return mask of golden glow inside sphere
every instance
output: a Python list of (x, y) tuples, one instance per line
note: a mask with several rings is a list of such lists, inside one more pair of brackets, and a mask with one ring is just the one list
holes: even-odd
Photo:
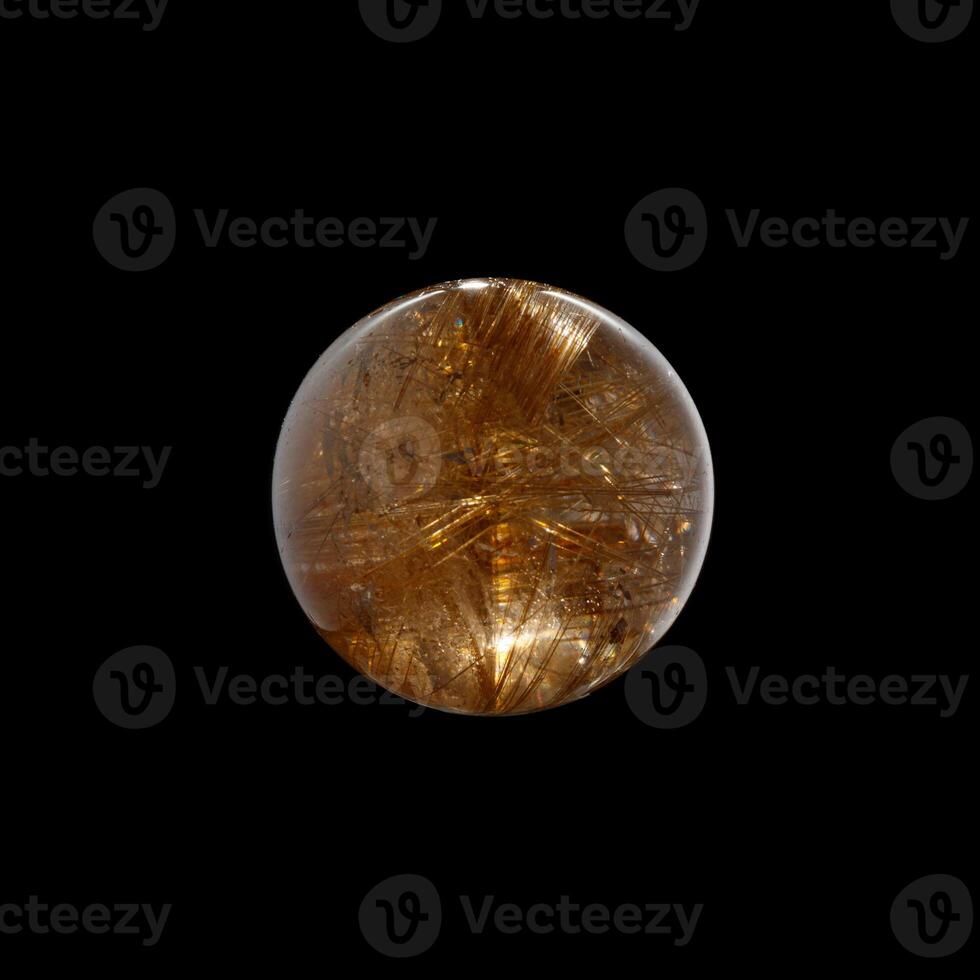
[(693, 587), (703, 559), (711, 522), (713, 486), (709, 447), (698, 413), (685, 387), (655, 346), (619, 318), (586, 300), (558, 289), (520, 280), (476, 279), (438, 285), (397, 300), (354, 325), (324, 353), (306, 377), (289, 408), (277, 447), (273, 491), (275, 528), (284, 570), (304, 611), (324, 639), (356, 669), (394, 693), (432, 707), (470, 714), (500, 715), (532, 712), (581, 698), (626, 670), (665, 634)]

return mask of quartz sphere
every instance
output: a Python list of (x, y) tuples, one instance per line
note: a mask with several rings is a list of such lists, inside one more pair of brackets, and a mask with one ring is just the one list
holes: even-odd
[(274, 522), (282, 560), (295, 596), (318, 632), (349, 664), (391, 692), (428, 706), (467, 714), (502, 715), (536, 711), (581, 698), (626, 670), (663, 636), (688, 598), (702, 562), (710, 529), (713, 487), (710, 453), (702, 422), (686, 389), (659, 351), (633, 328), (596, 304), (556, 288), (514, 279), (472, 279), (434, 286), (394, 301), (356, 324), (327, 349), (303, 381), (288, 411), (277, 447), (273, 481)]

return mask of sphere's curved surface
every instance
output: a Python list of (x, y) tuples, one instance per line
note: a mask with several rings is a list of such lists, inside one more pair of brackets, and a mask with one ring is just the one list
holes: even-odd
[(701, 420), (687, 391), (661, 354), (635, 330), (597, 305), (561, 290), (519, 280), (481, 279), (442, 284), (397, 300), (353, 326), (327, 350), (305, 378), (290, 407), (279, 440), (274, 468), (273, 509), (279, 550), (292, 588), (319, 634), (356, 669), (400, 696), (441, 709), (476, 714), (516, 714), (552, 707), (584, 696), (628, 668), (665, 634), (690, 593), (702, 562), (710, 528), (713, 494), (710, 453)]

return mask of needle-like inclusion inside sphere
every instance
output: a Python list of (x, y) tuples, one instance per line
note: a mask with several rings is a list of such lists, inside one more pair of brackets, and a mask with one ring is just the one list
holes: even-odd
[(276, 455), (273, 496), (276, 531), (283, 562), (297, 599), (323, 638), (357, 670), (407, 699), (443, 709), (474, 714), (513, 714), (540, 710), (582, 697), (628, 668), (662, 637), (684, 604), (700, 568), (709, 532), (713, 493), (709, 448), (690, 395), (660, 353), (634, 329), (596, 305), (558, 289), (518, 280), (488, 279), (446, 283), (395, 301), (352, 327), (327, 350), (303, 381), (285, 420)]

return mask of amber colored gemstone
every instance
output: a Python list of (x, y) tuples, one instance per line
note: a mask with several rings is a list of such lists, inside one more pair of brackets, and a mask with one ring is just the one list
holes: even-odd
[(623, 672), (661, 639), (685, 602), (701, 567), (710, 527), (713, 492), (710, 453), (701, 420), (687, 391), (662, 355), (633, 328), (593, 303), (558, 289), (518, 280), (482, 279), (440, 284), (395, 301), (350, 328), (318, 360), (295, 395), (283, 427), (275, 458), (273, 508), (280, 553), (293, 591), (320, 635), (356, 669), (400, 696), (437, 708), (473, 714), (518, 714), (552, 707), (584, 696)]

